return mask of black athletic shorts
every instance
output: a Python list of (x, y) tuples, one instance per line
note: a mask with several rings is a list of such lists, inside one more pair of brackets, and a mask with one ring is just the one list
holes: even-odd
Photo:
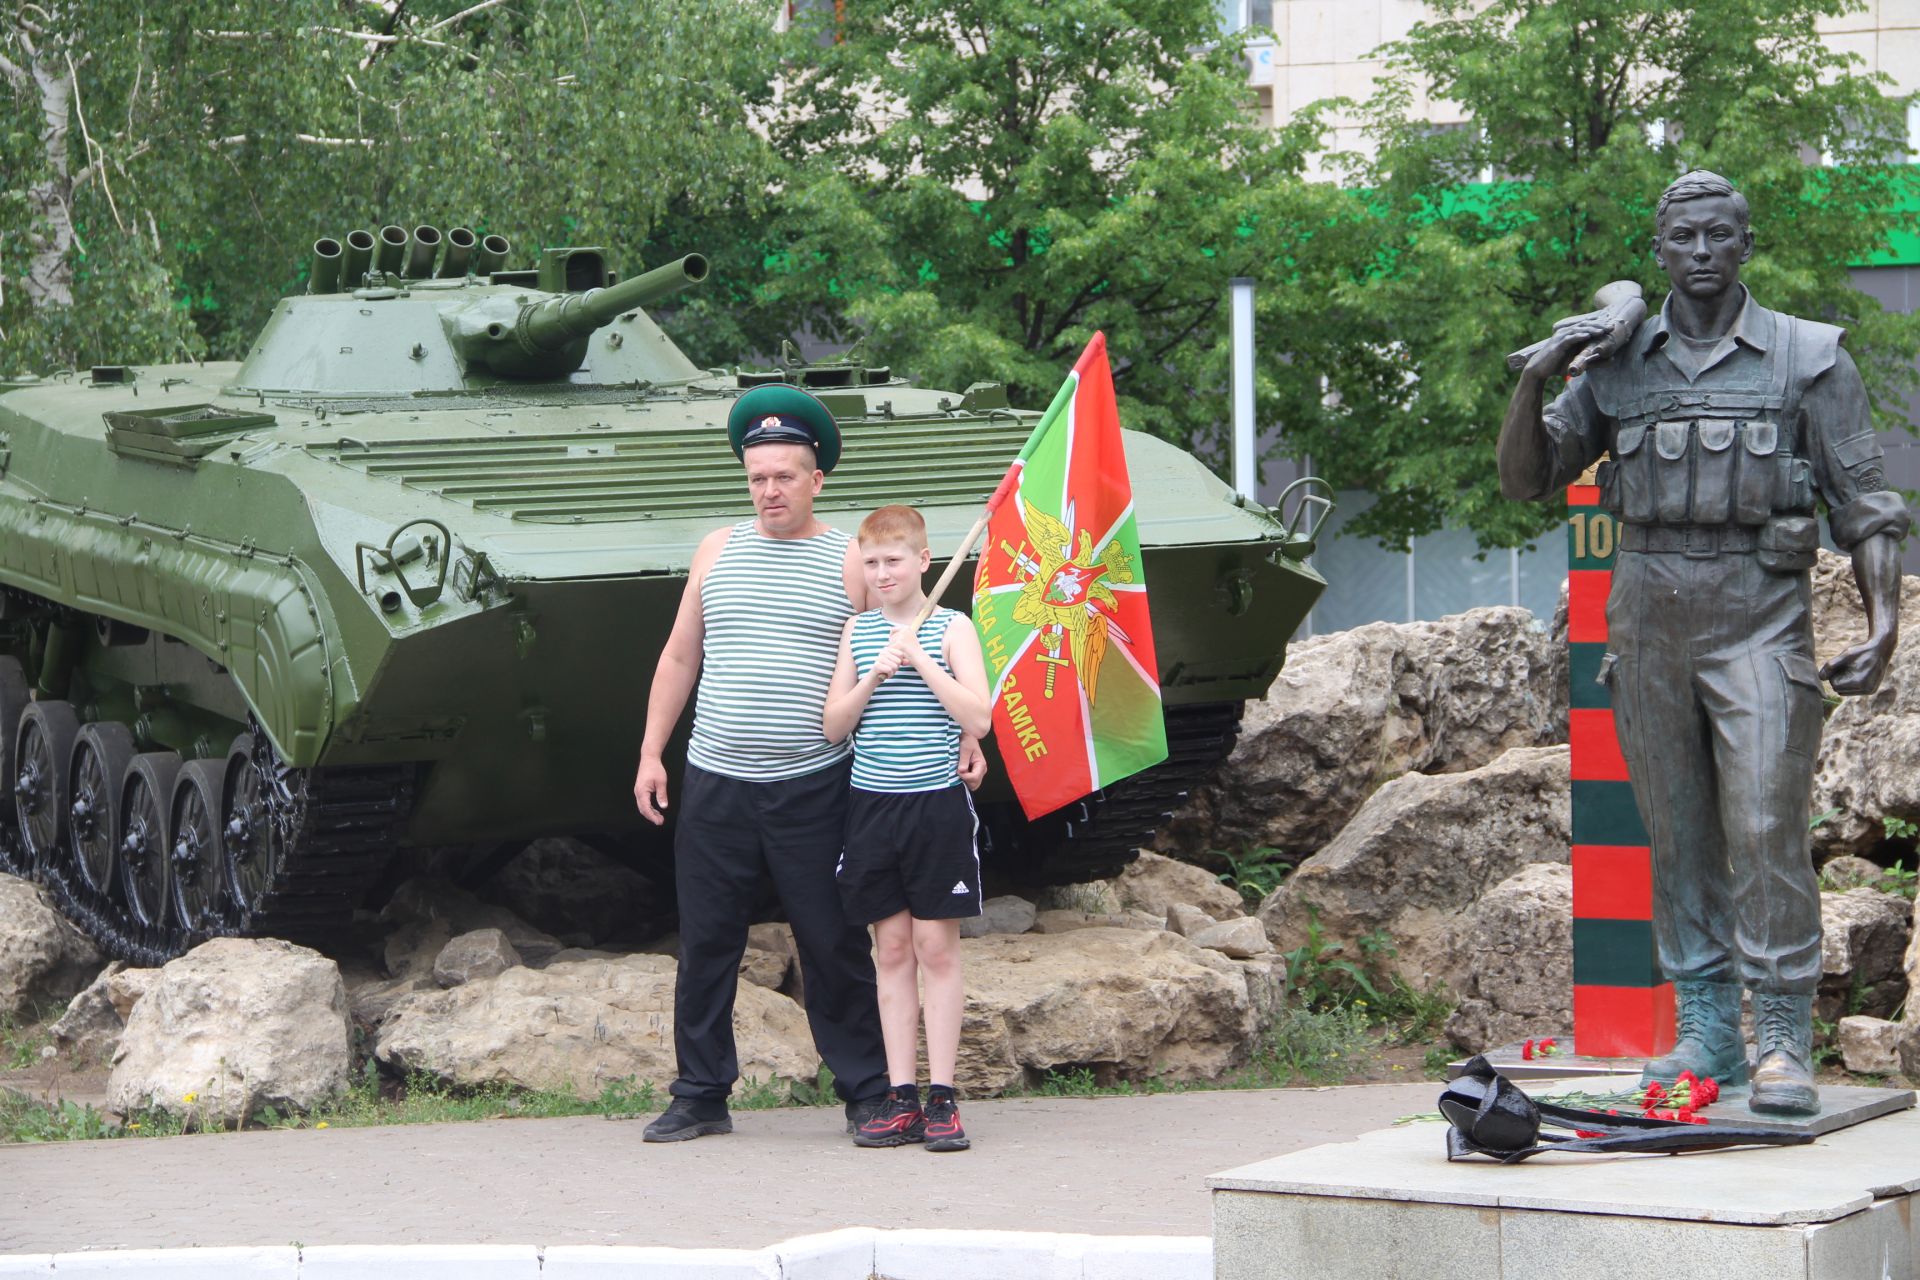
[(977, 821), (966, 785), (960, 783), (934, 792), (884, 793), (851, 789), (845, 843), (835, 874), (848, 922), (866, 926), (907, 909), (918, 920), (971, 918), (983, 913), (979, 862), (976, 845)]

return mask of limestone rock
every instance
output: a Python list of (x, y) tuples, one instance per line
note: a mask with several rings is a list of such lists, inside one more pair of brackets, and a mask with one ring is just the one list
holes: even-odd
[(785, 956), (760, 948), (749, 946), (743, 952), (738, 971), (743, 981), (768, 989), (777, 991), (786, 980), (791, 961)]
[[(633, 953), (616, 959), (553, 963), (543, 970), (520, 967), (449, 990), (417, 994), (400, 1002), (382, 1025), (374, 1051), (379, 1060), (399, 1071), (424, 1071), (459, 1086), (494, 1084), (571, 1091), (583, 1098), (595, 1098), (608, 1083), (628, 1078), (664, 1087), (675, 1078), (673, 997), (676, 962), (665, 956)], [(813, 1082), (819, 1065), (803, 1011), (792, 1000), (757, 985), (742, 983), (736, 997), (734, 1024), (742, 1075), (771, 1083)]]
[(1027, 899), (1016, 895), (1003, 895), (984, 900), (982, 916), (961, 920), (961, 937), (980, 937), (991, 933), (1008, 934), (1022, 934), (1033, 928), (1037, 917), (1036, 905)]
[(473, 980), (493, 976), (521, 963), (521, 959), (503, 931), (495, 927), (471, 931), (454, 937), (443, 947), (434, 960), (432, 974), (434, 981), (442, 987), (454, 987)]
[(117, 1046), (125, 1025), (124, 1019), (116, 1010), (110, 994), (111, 978), (126, 968), (124, 962), (114, 961), (108, 965), (90, 985), (73, 998), (64, 1014), (48, 1030), (55, 1047), (81, 1063), (103, 1063), (110, 1059)]
[(1111, 884), (1119, 906), (1136, 908), (1164, 918), (1168, 916), (1173, 905), (1180, 904), (1198, 908), (1218, 920), (1246, 915), (1244, 903), (1237, 891), (1222, 883), (1217, 875), (1202, 868), (1144, 850)]
[(1214, 917), (1196, 907), (1176, 903), (1171, 905), (1167, 913), (1166, 926), (1168, 931), (1191, 938), (1196, 933), (1219, 923)]
[(1246, 983), (1257, 1029), (1270, 1026), (1285, 1008), (1288, 985), (1288, 971), (1285, 959), (1270, 952), (1237, 962)]
[(1903, 1041), (1915, 1035), (1916, 1029), (1905, 1024), (1865, 1015), (1852, 1015), (1841, 1018), (1838, 1025), (1837, 1039), (1842, 1059), (1848, 1071), (1865, 1074), (1892, 1075), (1901, 1070), (1900, 1051)]
[(1273, 948), (1264, 928), (1257, 919), (1244, 916), (1211, 925), (1187, 936), (1195, 946), (1220, 952), (1234, 959), (1246, 959), (1271, 952)]
[(1868, 859), (1850, 855), (1843, 855), (1825, 862), (1820, 868), (1819, 880), (1822, 890), (1843, 892), (1850, 889), (1876, 886), (1883, 874), (1883, 868)]
[(1909, 939), (1913, 906), (1906, 898), (1858, 887), (1843, 893), (1822, 893), (1822, 973), (1815, 1006), (1816, 1017), (1832, 1023), (1851, 1013), (1884, 1018), (1900, 1005), (1908, 990), (1902, 966)]
[(149, 991), (161, 972), (159, 968), (122, 968), (108, 978), (108, 995), (115, 1011), (124, 1023), (129, 1018), (136, 1003)]
[(458, 935), (486, 928), (500, 929), (526, 966), (543, 965), (563, 948), (559, 939), (530, 925), (508, 909), (489, 903), (443, 879), (418, 878), (403, 883), (379, 914), (380, 921), (392, 931), (385, 944), (384, 959), (390, 976), (408, 976), (431, 971), (432, 964), (446, 944)]
[(1261, 904), (1257, 913), (1278, 950), (1286, 952), (1305, 942), (1310, 915), (1316, 914), (1323, 939), (1351, 944), (1375, 930), (1385, 930), (1399, 948), (1389, 964), (1407, 983), (1423, 990), (1438, 982), (1456, 990), (1471, 957), (1453, 945), (1460, 918), (1485, 892), (1531, 864), (1569, 862), (1569, 752), (1562, 746), (1514, 748), (1489, 765), (1465, 773), (1405, 775), (1382, 786), (1331, 844), (1307, 860)]
[(1376, 623), (1295, 643), (1267, 698), (1249, 705), (1232, 755), (1175, 817), (1160, 845), (1192, 858), (1207, 850), (1273, 846), (1294, 855), (1308, 854), (1330, 841), (1382, 783), (1407, 773), (1457, 773), (1485, 766), (1511, 748), (1543, 746), (1567, 741), (1566, 651), (1522, 608), (1475, 609), (1434, 622)]
[(665, 897), (648, 878), (582, 842), (563, 837), (533, 841), (480, 887), (480, 896), (551, 935), (592, 946), (609, 940), (642, 941), (667, 913)]
[(1168, 933), (1092, 926), (1062, 934), (993, 935), (961, 943), (967, 986), (957, 1083), (969, 1094), (979, 1096), (1038, 1081), (1047, 1070), (1088, 1068), (1103, 1082), (1160, 1076), (1172, 1081), (1214, 1079), (1244, 1062), (1256, 1027), (1248, 980), (1237, 963)]
[(1461, 961), (1449, 986), (1461, 999), (1445, 1026), (1445, 1035), (1465, 1052), (1475, 1053), (1523, 1038), (1562, 1035), (1572, 1026), (1572, 874), (1569, 865), (1537, 864), (1526, 867), (1487, 892), (1472, 908), (1454, 943)]
[(126, 1114), (149, 1108), (193, 1115), (204, 1128), (243, 1124), (264, 1106), (303, 1112), (340, 1096), (348, 1085), (349, 1033), (346, 993), (336, 964), (315, 951), (276, 939), (216, 938), (164, 966), (148, 992), (134, 1005), (113, 1063), (107, 1091), (108, 1108)]
[(1058, 934), (1089, 928), (1126, 928), (1157, 931), (1164, 930), (1164, 920), (1135, 909), (1114, 913), (1092, 913), (1068, 909), (1045, 909), (1037, 912), (1031, 932), (1043, 934)]
[(349, 1013), (354, 1025), (366, 1033), (375, 1031), (391, 1010), (407, 997), (419, 992), (437, 990), (440, 986), (429, 976), (411, 976), (388, 979), (380, 979), (348, 986)]
[[(748, 955), (743, 958), (742, 977), (748, 976), (747, 967), (752, 966), (760, 978), (773, 978), (771, 982), (748, 979), (786, 995), (798, 1003), (804, 1001), (804, 983), (798, 957), (798, 950), (791, 925), (783, 922), (761, 922), (750, 925), (748, 933)], [(672, 935), (672, 955), (678, 957), (678, 935)], [(750, 954), (757, 950), (765, 954), (757, 959)]]
[[(1813, 813), (1833, 815), (1812, 831), (1813, 844), (1819, 853), (1865, 853), (1883, 836), (1885, 817), (1920, 817), (1920, 576), (1906, 574), (1902, 580), (1899, 642), (1880, 690), (1864, 698), (1846, 697), (1826, 720), (1815, 778)], [(1865, 637), (1865, 620), (1848, 559), (1822, 551), (1812, 579), (1817, 660), (1824, 662)]]
[(90, 984), (105, 961), (88, 939), (56, 910), (45, 891), (28, 881), (0, 873), (0, 1015), (32, 1015), (40, 1005), (67, 1002)]

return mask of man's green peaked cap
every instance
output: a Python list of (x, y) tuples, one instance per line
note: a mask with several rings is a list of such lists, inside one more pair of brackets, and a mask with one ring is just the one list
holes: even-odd
[(769, 383), (749, 389), (737, 399), (729, 413), (727, 427), (729, 441), (737, 457), (744, 458), (744, 449), (752, 444), (784, 442), (812, 444), (820, 471), (832, 472), (841, 454), (841, 435), (832, 414), (817, 397), (795, 386)]

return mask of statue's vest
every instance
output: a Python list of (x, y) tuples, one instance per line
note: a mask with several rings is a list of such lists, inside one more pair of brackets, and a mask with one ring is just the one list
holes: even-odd
[(1597, 408), (1613, 423), (1609, 460), (1600, 464), (1596, 477), (1604, 507), (1629, 526), (1622, 545), (1628, 549), (1681, 550), (1681, 530), (1719, 529), (1714, 538), (1697, 540), (1700, 551), (1757, 550), (1766, 569), (1790, 574), (1811, 567), (1818, 542), (1811, 465), (1796, 429), (1801, 395), (1816, 377), (1834, 364), (1842, 329), (1766, 311), (1774, 333), (1762, 361), (1724, 361), (1689, 385), (1667, 363), (1646, 358), (1646, 328), (1624, 350), (1588, 373)]

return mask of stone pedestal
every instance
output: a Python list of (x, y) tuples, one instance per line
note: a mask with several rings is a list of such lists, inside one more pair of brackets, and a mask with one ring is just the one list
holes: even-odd
[[(1562, 1280), (1880, 1280), (1914, 1275), (1920, 1259), (1920, 1223), (1911, 1200), (1920, 1187), (1920, 1114), (1908, 1109), (1828, 1133), (1807, 1147), (1734, 1149), (1682, 1155), (1543, 1155), (1518, 1165), (1446, 1161), (1443, 1122), (1413, 1123), (1227, 1171), (1212, 1179), (1216, 1280), (1486, 1280), (1537, 1275)], [(1579, 1083), (1596, 1092), (1624, 1081)]]

